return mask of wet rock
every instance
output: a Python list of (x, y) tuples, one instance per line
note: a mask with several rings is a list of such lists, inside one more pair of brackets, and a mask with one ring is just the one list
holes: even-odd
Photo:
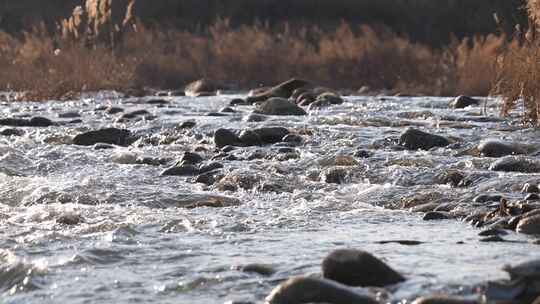
[(216, 162), (212, 162), (210, 163), (200, 167), (199, 170), (200, 174), (202, 174), (208, 172), (213, 171), (217, 169), (221, 169), (224, 167), (223, 164)]
[(463, 179), (465, 178), (465, 176), (462, 172), (455, 170), (448, 170), (440, 173), (438, 173), (436, 177), (439, 183), (443, 184), (447, 184), (453, 187), (458, 187)]
[(274, 289), (266, 299), (266, 303), (271, 304), (286, 304), (317, 303), (340, 304), (378, 304), (376, 300), (367, 295), (358, 293), (357, 291), (353, 290), (346, 286), (328, 280), (306, 277), (294, 277), (282, 283)]
[(295, 134), (289, 134), (285, 136), (284, 136), (282, 140), (283, 142), (290, 143), (296, 146), (303, 144), (304, 140), (302, 136)]
[(389, 240), (387, 241), (378, 241), (375, 243), (380, 244), (389, 244), (394, 243), (407, 246), (414, 246), (424, 244), (425, 242), (413, 240)]
[(109, 128), (104, 129), (99, 130), (86, 132), (78, 135), (72, 140), (75, 145), (90, 146), (98, 143), (102, 143), (120, 146), (129, 146), (136, 139), (132, 137), (130, 131), (125, 129)]
[(151, 99), (146, 101), (146, 104), (153, 105), (168, 105), (170, 102), (166, 100), (162, 99)]
[(265, 276), (270, 276), (274, 274), (276, 272), (271, 265), (254, 263), (255, 264), (249, 264), (238, 267), (238, 270), (248, 273), (256, 273)]
[(490, 228), (492, 229), (487, 229), (482, 231), (477, 235), (481, 236), (488, 236), (507, 235), (508, 233), (506, 230), (497, 228)]
[(525, 214), (525, 216), (521, 219), (517, 225), (516, 230), (518, 233), (529, 234), (540, 234), (540, 216), (539, 214), (531, 216), (527, 216), (527, 214)]
[(181, 123), (178, 126), (179, 129), (190, 129), (196, 126), (196, 122), (194, 121), (185, 121)]
[(62, 214), (56, 219), (56, 223), (66, 225), (77, 225), (83, 222), (85, 222), (84, 221), (83, 217), (78, 214), (72, 212), (69, 212)]
[(115, 147), (115, 146), (108, 144), (101, 143), (97, 143), (93, 146), (93, 150), (99, 150), (114, 149)]
[(268, 117), (264, 115), (253, 113), (251, 113), (245, 117), (244, 121), (249, 122), (260, 122), (264, 121), (268, 119)]
[(292, 95), (295, 90), (309, 85), (309, 82), (299, 79), (291, 79), (287, 81), (268, 89), (264, 89), (259, 92), (255, 92), (254, 96), (250, 96), (246, 99), (248, 103), (252, 104), (256, 102), (266, 101), (271, 98), (275, 98), (275, 97), (288, 99)]
[(450, 218), (449, 214), (445, 212), (431, 211), (432, 212), (428, 212), (423, 216), (423, 220), (425, 221), (436, 220), (441, 220), (448, 219)]
[(271, 98), (256, 107), (254, 113), (260, 114), (271, 115), (306, 115), (307, 113), (301, 108), (295, 104), (286, 99), (282, 98)]
[(211, 79), (206, 78), (202, 78), (187, 85), (184, 90), (186, 96), (194, 97), (211, 96), (215, 96), (218, 90), (222, 89), (222, 86), (215, 81)]
[(233, 151), (237, 149), (237, 147), (229, 145), (227, 146), (225, 146), (220, 149), (223, 152), (227, 153)]
[(423, 212), (429, 212), (433, 211), (440, 206), (440, 204), (436, 202), (430, 202), (428, 203), (420, 204), (410, 208), (410, 212), (414, 213)]
[(192, 208), (205, 207), (211, 207), (215, 208), (237, 206), (241, 204), (240, 200), (233, 198), (225, 196), (215, 195), (197, 195), (185, 195), (185, 197), (176, 199), (174, 200), (173, 205), (177, 207), (192, 209)]
[(305, 92), (296, 98), (295, 102), (299, 105), (302, 106), (308, 106), (314, 102), (316, 101), (317, 96), (311, 92)]
[(533, 201), (540, 200), (540, 195), (537, 193), (529, 193), (524, 199), (524, 200), (529, 201)]
[(527, 193), (539, 193), (540, 191), (540, 190), (537, 184), (531, 184), (527, 183), (523, 185), (522, 192)]
[(0, 119), (0, 125), (4, 126), (25, 127), (46, 127), (51, 126), (56, 124), (49, 119), (42, 117), (34, 117), (30, 119), (14, 118), (10, 118)]
[(318, 101), (322, 101), (331, 105), (338, 105), (343, 103), (344, 101), (338, 94), (331, 92), (326, 92), (317, 96), (316, 102)]
[(226, 129), (219, 129), (215, 131), (214, 136), (214, 142), (217, 147), (220, 148), (224, 147), (229, 145), (234, 146), (242, 145), (242, 141), (240, 139), (235, 133), (230, 130)]
[(349, 173), (347, 169), (337, 167), (339, 168), (329, 168), (322, 172), (322, 180), (327, 183), (341, 184), (346, 182), (347, 177)]
[(369, 253), (364, 251), (351, 249), (336, 250), (331, 253), (323, 260), (322, 267), (324, 277), (350, 286), (364, 286), (383, 287), (401, 282), (406, 279), (383, 262)]
[(111, 114), (112, 115), (117, 114), (125, 111), (124, 110), (124, 109), (118, 107), (110, 106), (106, 108), (105, 111), (107, 114)]
[(266, 127), (262, 128), (254, 129), (253, 132), (261, 139), (263, 143), (267, 144), (271, 144), (275, 143), (280, 142), (284, 139), (283, 138), (289, 134), (289, 130), (285, 128), (281, 127)]
[(412, 304), (480, 304), (480, 302), (476, 300), (465, 299), (459, 298), (454, 298), (443, 296), (434, 296), (432, 297), (424, 297), (416, 299)]
[(480, 242), (504, 242), (507, 240), (504, 240), (501, 236), (497, 235), (491, 235), (493, 236), (488, 236), (484, 238), (480, 239)]
[(365, 150), (357, 150), (353, 155), (354, 157), (361, 158), (367, 158), (371, 157), (371, 153), (369, 151)]
[(221, 111), (218, 112), (227, 113), (235, 113), (237, 112), (233, 109), (229, 107), (225, 107), (219, 110)]
[(58, 117), (61, 118), (78, 118), (82, 116), (77, 112), (64, 112), (66, 113), (62, 113), (58, 114)]
[(239, 98), (234, 98), (236, 99), (232, 99), (229, 103), (230, 106), (245, 105), (249, 105), (251, 104), (246, 101), (246, 100)]
[(465, 108), (466, 107), (480, 104), (480, 101), (476, 99), (466, 96), (462, 96), (464, 95), (456, 97), (450, 104), (450, 107), (457, 109)]
[(167, 163), (167, 160), (165, 159), (147, 156), (138, 156), (135, 162), (137, 164), (154, 166), (158, 166), (163, 165)]
[(499, 202), (503, 197), (502, 195), (498, 194), (483, 194), (476, 196), (473, 200), (473, 202), (478, 203), (497, 202)]
[(527, 152), (522, 149), (516, 145), (510, 144), (495, 140), (488, 140), (480, 143), (477, 148), (480, 154), (487, 157), (501, 157), (509, 155), (525, 154)]
[(444, 147), (450, 144), (450, 141), (444, 137), (424, 132), (417, 129), (408, 128), (405, 132), (401, 134), (399, 144), (405, 147), (410, 150), (416, 150), (420, 149), (424, 150), (428, 150), (434, 147)]
[(144, 110), (137, 110), (127, 113), (123, 114), (119, 119), (118, 121), (127, 121), (132, 119), (137, 118), (141, 116), (147, 116), (151, 114), (148, 111)]
[(181, 165), (177, 166), (174, 166), (166, 169), (159, 175), (164, 176), (195, 176), (199, 174), (199, 170), (196, 166), (190, 165)]
[(0, 135), (5, 136), (22, 136), (25, 134), (24, 130), (11, 128), (7, 128), (0, 131)]
[(224, 174), (218, 169), (219, 170), (215, 170), (207, 172), (201, 173), (195, 180), (196, 183), (201, 183), (209, 186), (212, 185), (224, 177)]
[(494, 162), (490, 165), (489, 170), (494, 171), (513, 172), (532, 173), (536, 173), (540, 172), (540, 164), (537, 160), (521, 156), (506, 156)]
[(188, 165), (198, 164), (204, 160), (199, 154), (191, 152), (184, 152), (184, 153), (180, 161), (180, 163)]
[(263, 144), (262, 140), (258, 134), (252, 130), (245, 130), (241, 132), (239, 137), (241, 142), (248, 146), (255, 146)]

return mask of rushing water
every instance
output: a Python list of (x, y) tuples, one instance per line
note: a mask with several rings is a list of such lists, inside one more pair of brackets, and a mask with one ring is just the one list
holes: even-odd
[[(58, 114), (78, 113), (83, 123), (43, 128), (23, 128), (25, 135), (0, 137), (0, 303), (222, 303), (233, 300), (259, 302), (281, 281), (294, 275), (319, 273), (321, 260), (333, 249), (350, 247), (364, 249), (383, 259), (407, 277), (407, 281), (389, 289), (386, 297), (393, 302), (439, 292), (474, 296), (476, 286), (488, 280), (506, 278), (502, 265), (540, 257), (538, 245), (529, 244), (530, 237), (514, 234), (504, 237), (515, 242), (493, 243), (479, 242), (478, 229), (457, 220), (423, 221), (422, 214), (383, 208), (397, 206), (402, 199), (425, 192), (467, 210), (477, 194), (494, 191), (516, 200), (524, 195), (518, 192), (524, 182), (540, 180), (540, 175), (493, 172), (486, 170), (494, 159), (456, 154), (488, 137), (530, 144), (531, 152), (540, 147), (539, 133), (532, 129), (522, 129), (513, 121), (500, 119), (497, 114), (498, 100), (490, 99), (486, 107), (474, 107), (463, 110), (448, 109), (448, 98), (348, 97), (345, 104), (312, 112), (302, 117), (271, 117), (265, 122), (248, 122), (244, 120), (253, 107), (236, 107), (237, 112), (223, 116), (208, 116), (208, 112), (216, 112), (236, 96), (224, 96), (193, 99), (188, 97), (165, 98), (171, 103), (163, 106), (145, 104), (143, 99), (123, 99), (105, 93), (73, 102), (19, 103), (2, 105), (3, 116), (43, 116), (59, 121), (71, 120)], [(259, 188), (220, 192), (217, 187), (195, 183), (191, 177), (159, 176), (167, 165), (155, 166), (134, 163), (137, 156), (158, 157), (174, 163), (185, 152), (200, 146), (208, 151), (199, 152), (209, 160), (213, 155), (212, 131), (220, 127), (240, 129), (262, 126), (284, 126), (304, 135), (306, 143), (297, 148), (299, 159), (279, 160), (276, 147), (245, 148), (242, 153), (248, 154), (258, 149), (270, 155), (264, 159), (220, 161), (230, 174), (247, 175), (278, 184), (287, 191), (269, 192)], [(147, 138), (125, 148), (100, 150), (70, 144), (72, 136), (85, 131), (109, 126), (131, 129)], [(452, 138), (456, 143), (451, 147), (418, 152), (395, 149), (391, 143), (409, 125)], [(352, 156), (360, 148), (373, 154), (368, 158), (354, 158), (346, 184), (328, 184), (318, 179), (318, 173), (335, 163), (338, 156)], [(237, 197), (243, 204), (234, 207), (184, 209), (174, 202), (206, 193)], [(456, 189), (436, 181), (438, 174), (450, 168), (477, 174), (480, 181), (470, 187)], [(146, 109), (155, 118), (115, 123), (120, 114), (108, 115), (99, 108), (104, 105), (116, 105), (128, 111)], [(241, 266), (254, 263), (267, 264), (276, 271), (270, 276), (240, 271)], [(66, 225), (56, 221), (62, 216), (82, 219), (78, 225)], [(414, 247), (380, 241), (415, 240), (424, 242)], [(175, 129), (179, 122), (196, 121), (197, 125), (191, 130)]]

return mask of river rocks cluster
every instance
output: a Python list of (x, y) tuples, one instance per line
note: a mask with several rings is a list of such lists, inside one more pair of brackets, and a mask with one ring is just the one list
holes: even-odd
[[(48, 111), (0, 119), (0, 134), (6, 142), (31, 138), (50, 146), (69, 145), (69, 150), (89, 152), (84, 157), (76, 153), (69, 157), (86, 161), (107, 162), (107, 170), (116, 170), (129, 179), (140, 171), (148, 175), (149, 188), (158, 190), (141, 198), (134, 195), (133, 201), (147, 203), (153, 207), (204, 210), (214, 208), (231, 208), (231, 214), (241, 210), (237, 206), (253, 204), (244, 198), (253, 195), (285, 199), (293, 210), (302, 199), (308, 206), (317, 195), (348, 198), (316, 207), (322, 215), (328, 210), (351, 210), (359, 202), (394, 209), (408, 210), (428, 225), (437, 225), (448, 220), (461, 220), (478, 228), (478, 242), (506, 242), (516, 232), (530, 237), (532, 243), (540, 233), (540, 179), (535, 175), (540, 172), (539, 143), (522, 142), (512, 132), (514, 125), (505, 124), (503, 119), (481, 116), (479, 100), (461, 96), (440, 106), (452, 112), (441, 115), (435, 107), (399, 110), (399, 103), (391, 97), (378, 97), (377, 109), (390, 108), (393, 116), (364, 115), (367, 106), (353, 97), (343, 97), (333, 90), (316, 86), (304, 80), (293, 79), (274, 86), (256, 90), (247, 96), (223, 96), (219, 93), (227, 87), (206, 78), (185, 87), (186, 98), (170, 98), (168, 94), (157, 97), (126, 97), (120, 102), (105, 102), (94, 107), (89, 103), (74, 111), (59, 107), (53, 117)], [(407, 280), (407, 276), (365, 250), (340, 249), (332, 252), (322, 260), (321, 275), (295, 276), (280, 283), (268, 296), (268, 303), (379, 303), (376, 287), (389, 292)], [(414, 303), (478, 303), (475, 299), (423, 295), (410, 301)], [(245, 265), (239, 271), (273, 278), (279, 272), (263, 265)], [(77, 227), (86, 223), (86, 218), (67, 213), (55, 218), (57, 225)], [(172, 195), (160, 193), (161, 185), (193, 188), (196, 193)], [(528, 284), (536, 280), (519, 268), (509, 270), (515, 280), (522, 279)], [(64, 203), (74, 201), (64, 195), (48, 194), (41, 200)], [(7, 165), (2, 173), (14, 176), (25, 176), (25, 172), (13, 172)], [(418, 245), (424, 242), (412, 240), (392, 241), (404, 245)], [(45, 175), (53, 165), (47, 164), (37, 169)], [(89, 196), (88, 204), (100, 204), (99, 200)], [(55, 152), (50, 156), (59, 159), (66, 156)], [(371, 185), (366, 189), (355, 188), (360, 185)], [(211, 98), (191, 98), (217, 95)]]

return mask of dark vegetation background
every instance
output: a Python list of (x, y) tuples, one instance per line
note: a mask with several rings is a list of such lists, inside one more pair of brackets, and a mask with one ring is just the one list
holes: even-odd
[[(406, 36), (415, 42), (421, 42), (439, 46), (449, 43), (453, 34), (459, 39), (476, 35), (485, 35), (503, 30), (507, 34), (512, 34), (516, 24), (527, 25), (526, 0), (231, 0), (137, 0), (134, 6), (134, 14), (147, 26), (172, 26), (178, 30), (200, 31), (215, 23), (217, 19), (229, 19), (233, 28), (243, 25), (251, 25), (263, 22), (274, 28), (286, 22), (293, 26), (316, 26), (327, 31), (334, 30), (344, 21), (353, 26), (358, 25), (385, 26), (397, 34)], [(84, 5), (85, 0), (1, 0), (0, 5), (0, 28), (12, 34), (43, 22), (52, 30), (60, 19), (70, 15), (76, 5)], [(113, 0), (120, 6), (125, 6), (129, 0)], [(493, 17), (495, 13), (502, 22), (498, 26)]]

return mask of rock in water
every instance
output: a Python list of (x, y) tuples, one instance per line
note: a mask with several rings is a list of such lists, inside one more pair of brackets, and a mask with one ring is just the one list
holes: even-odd
[(540, 164), (538, 161), (522, 156), (506, 156), (494, 162), (490, 165), (489, 170), (494, 171), (514, 172), (531, 173), (536, 173), (540, 172)]
[(412, 304), (479, 304), (480, 302), (476, 300), (463, 299), (459, 298), (453, 298), (442, 296), (434, 296), (432, 297), (424, 297), (416, 299)]
[(526, 216), (525, 214), (525, 217), (521, 219), (517, 225), (516, 230), (518, 233), (531, 234), (540, 234), (540, 215)]
[(271, 304), (290, 304), (313, 303), (344, 304), (378, 304), (376, 300), (367, 295), (361, 294), (343, 285), (328, 280), (306, 277), (294, 277), (282, 283), (274, 289), (266, 299), (266, 303)]
[(369, 253), (364, 251), (351, 249), (336, 250), (331, 253), (323, 260), (322, 267), (324, 277), (350, 286), (364, 286), (383, 287), (401, 282), (406, 279), (383, 262)]
[(523, 154), (527, 153), (522, 149), (515, 145), (495, 140), (488, 140), (480, 143), (477, 148), (480, 153), (484, 156), (489, 157), (501, 157), (509, 155), (514, 155)]
[(214, 142), (217, 147), (220, 148), (230, 145), (231, 146), (237, 146), (242, 145), (242, 141), (240, 139), (235, 133), (230, 130), (226, 129), (219, 129), (215, 131), (214, 136)]
[(479, 105), (480, 103), (480, 101), (476, 99), (466, 96), (461, 95), (461, 96), (456, 97), (450, 104), (451, 107), (456, 109), (463, 108), (474, 105)]
[(73, 140), (74, 145), (90, 146), (98, 143), (102, 143), (115, 145), (122, 146), (127, 146), (131, 144), (134, 140), (131, 136), (131, 132), (129, 130), (113, 128), (102, 129), (88, 132), (77, 135)]
[(413, 150), (423, 149), (424, 150), (428, 150), (434, 147), (444, 147), (450, 144), (450, 141), (444, 137), (424, 132), (417, 129), (408, 128), (405, 132), (401, 134), (399, 142), (400, 144), (408, 149)]
[(195, 97), (208, 96), (212, 96), (216, 95), (220, 87), (216, 82), (210, 79), (204, 78), (193, 82), (189, 84), (185, 87), (185, 95), (188, 96)]
[(284, 98), (286, 99), (290, 97), (295, 90), (309, 85), (309, 82), (299, 79), (291, 79), (287, 81), (268, 89), (256, 93), (252, 96), (249, 96), (246, 101), (251, 104), (258, 102), (267, 100), (274, 97)]
[(260, 114), (271, 115), (306, 115), (307, 113), (301, 108), (295, 104), (286, 99), (282, 98), (271, 98), (266, 101), (257, 107), (254, 113)]

